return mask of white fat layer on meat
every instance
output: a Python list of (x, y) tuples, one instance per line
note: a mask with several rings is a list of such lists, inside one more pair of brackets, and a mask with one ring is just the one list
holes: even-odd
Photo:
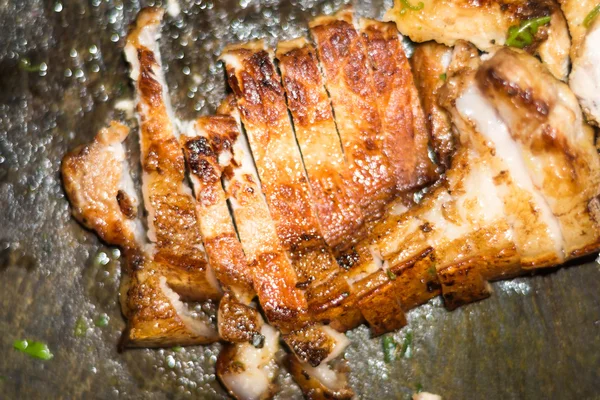
[(477, 130), (487, 138), (495, 149), (496, 156), (503, 162), (516, 185), (531, 194), (535, 208), (540, 214), (543, 221), (547, 228), (547, 232), (554, 244), (557, 254), (562, 254), (563, 244), (563, 238), (559, 223), (553, 214), (548, 204), (535, 187), (518, 144), (513, 140), (507, 127), (492, 106), (475, 85), (471, 85), (456, 102), (457, 109), (463, 118), (471, 120), (476, 126)]
[(570, 86), (580, 101), (583, 109), (598, 123), (600, 123), (600, 23), (600, 18), (588, 31), (579, 53), (579, 57), (574, 60), (572, 72), (570, 76)]
[[(237, 168), (234, 168), (232, 181), (245, 182), (245, 176), (251, 175), (252, 180), (258, 185), (254, 185), (258, 187), (259, 178), (249, 146), (248, 142), (244, 134), (240, 134), (236, 140), (232, 147), (233, 153), (233, 158), (238, 166)], [(233, 196), (229, 198), (233, 210), (239, 207), (239, 204)], [(224, 182), (227, 191), (230, 184), (229, 180), (225, 178)], [(261, 190), (261, 194), (266, 206), (266, 200)]]
[(248, 342), (236, 344), (237, 350), (235, 357), (231, 362), (239, 362), (244, 366), (244, 370), (239, 373), (233, 373), (223, 374), (221, 378), (225, 386), (233, 393), (235, 398), (247, 400), (258, 400), (262, 398), (269, 392), (271, 384), (276, 374), (278, 368), (275, 359), (275, 354), (279, 348), (279, 333), (272, 327), (266, 324), (261, 327), (261, 333), (264, 337), (264, 346), (258, 349)]
[(451, 49), (447, 49), (442, 56), (441, 63), (442, 66), (445, 71), (447, 71), (451, 63), (453, 54), (453, 50)]
[(329, 364), (325, 363), (320, 364), (318, 367), (313, 367), (307, 363), (302, 363), (303, 369), (307, 374), (318, 381), (324, 386), (330, 390), (334, 392), (345, 388), (346, 384), (346, 380), (343, 375), (333, 370)]
[(124, 112), (127, 118), (133, 118), (135, 110), (135, 100), (131, 99), (120, 99), (116, 101), (114, 105), (115, 109), (120, 110)]
[(325, 334), (335, 341), (333, 349), (328, 356), (328, 357), (323, 360), (321, 366), (341, 355), (349, 344), (351, 343), (345, 334), (339, 332), (327, 325), (322, 325), (321, 329)]
[(446, 219), (443, 212), (444, 203), (450, 204), (455, 200), (449, 193), (444, 191), (438, 196), (430, 209), (423, 215), (422, 219), (430, 224), (432, 228), (443, 234), (433, 235), (428, 241), (428, 245), (435, 248), (440, 240), (452, 241), (465, 235), (472, 231), (473, 227), (466, 223), (464, 224), (458, 225)]
[(189, 310), (186, 304), (181, 301), (179, 295), (168, 286), (166, 278), (162, 276), (159, 279), (159, 286), (162, 292), (169, 301), (171, 305), (175, 310), (178, 316), (184, 324), (193, 334), (204, 337), (215, 337), (217, 334), (216, 330), (206, 322), (195, 318)]
[(239, 57), (235, 55), (225, 53), (220, 56), (220, 60), (221, 60), (228, 66), (234, 69), (236, 72), (244, 68), (243, 67), (243, 66), (239, 59)]

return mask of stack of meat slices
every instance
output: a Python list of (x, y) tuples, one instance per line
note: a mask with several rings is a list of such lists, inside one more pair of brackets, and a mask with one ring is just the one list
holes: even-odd
[[(309, 398), (352, 398), (339, 357), (349, 342), (342, 332), (367, 321), (375, 336), (406, 325), (405, 312), (441, 293), (449, 309), (490, 295), (489, 281), (515, 276), (531, 269), (556, 265), (600, 248), (597, 219), (600, 161), (593, 144), (593, 132), (584, 122), (575, 95), (536, 59), (521, 51), (495, 47), (484, 62), (474, 47), (459, 40), (453, 49), (430, 43), (419, 45), (412, 60), (415, 77), (401, 45), (401, 37), (393, 24), (362, 19), (356, 24), (350, 8), (310, 22), (313, 43), (303, 38), (279, 43), (274, 52), (261, 41), (227, 46), (221, 56), (233, 94), (223, 101), (215, 115), (184, 123), (176, 120), (170, 105), (158, 45), (162, 10), (151, 8), (142, 10), (130, 32), (125, 50), (135, 88), (142, 166), (142, 193), (146, 224), (138, 216), (139, 199), (129, 173), (123, 141), (129, 130), (118, 122), (101, 131), (93, 142), (66, 155), (62, 172), (75, 217), (107, 242), (124, 248), (128, 265), (121, 293), (122, 309), (128, 321), (124, 344), (128, 346), (166, 346), (226, 341), (217, 363), (217, 373), (228, 391), (238, 399), (261, 399), (273, 395), (280, 339), (291, 351), (288, 368)], [(217, 324), (193, 312), (188, 303), (219, 301)], [(424, 196), (418, 191), (437, 180)], [(428, 157), (431, 144), (437, 165)]]

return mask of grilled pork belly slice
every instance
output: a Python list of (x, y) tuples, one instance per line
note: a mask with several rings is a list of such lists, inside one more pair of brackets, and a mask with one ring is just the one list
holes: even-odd
[(128, 35), (125, 51), (126, 57), (131, 66), (131, 76), (136, 88), (137, 113), (140, 127), (140, 142), (143, 173), (142, 177), (144, 202), (148, 215), (149, 239), (154, 245), (153, 262), (157, 269), (156, 273), (166, 277), (168, 285), (185, 299), (197, 301), (220, 298), (221, 290), (207, 261), (201, 238), (199, 226), (196, 215), (194, 200), (190, 189), (184, 184), (185, 174), (184, 158), (177, 138), (178, 134), (161, 65), (159, 50), (157, 42), (163, 11), (157, 8), (147, 8), (139, 12), (135, 25)]
[(433, 149), (435, 153), (438, 165), (444, 170), (450, 167), (452, 156), (455, 150), (455, 140), (452, 133), (452, 128), (449, 114), (438, 102), (440, 89), (445, 83), (452, 54), (452, 49), (438, 43), (431, 41), (416, 46), (410, 60), (415, 82), (425, 115), (427, 128)]
[(257, 310), (249, 305), (255, 294), (252, 284), (252, 274), (235, 230), (227, 204), (226, 197), (221, 181), (222, 170), (229, 165), (231, 148), (239, 133), (236, 121), (231, 116), (218, 116), (203, 117), (191, 123), (180, 138), (185, 157), (190, 170), (189, 174), (197, 201), (197, 215), (208, 258), (218, 280), (226, 293), (219, 304), (218, 323), (220, 337), (225, 340), (235, 342), (249, 341), (260, 331), (261, 325)]
[(361, 206), (366, 216), (375, 219), (389, 199), (393, 196), (396, 183), (394, 176), (394, 170), (384, 152), (384, 134), (377, 104), (377, 95), (365, 44), (353, 25), (353, 11), (347, 7), (332, 16), (320, 16), (309, 23), (311, 34), (316, 44), (320, 63), (325, 80), (325, 84), (331, 99), (338, 131), (344, 152), (357, 188)]
[(590, 19), (593, 11), (599, 4), (594, 0), (562, 0), (560, 2), (567, 21), (572, 39), (571, 55), (572, 69), (570, 76), (570, 87), (578, 98), (589, 122), (596, 126), (600, 126), (600, 71), (598, 67), (600, 60), (600, 23), (598, 18)]
[(401, 39), (397, 29), (393, 23), (386, 23), (368, 19), (361, 19), (359, 23), (362, 37), (365, 44), (372, 74), (378, 107), (382, 124), (383, 150), (393, 171), (397, 192), (412, 191), (433, 182), (437, 176), (434, 165), (429, 157), (428, 150), (429, 137), (427, 132), (424, 113), (420, 103), (411, 68), (402, 46)]
[(285, 98), (279, 75), (274, 66), (271, 52), (266, 50), (262, 41), (227, 46), (220, 58), (225, 62), (229, 84), (233, 89), (243, 125), (247, 134), (267, 203), (280, 240), (289, 254), (301, 285), (318, 284), (339, 270), (338, 266), (321, 233), (320, 226), (313, 204), (313, 199), (288, 114)]
[(531, 1), (513, 0), (506, 2), (489, 1), (483, 2), (474, 2), (466, 0), (448, 0), (444, 1), (428, 0), (408, 2), (396, 0), (393, 8), (386, 13), (385, 19), (396, 23), (401, 33), (417, 43), (432, 40), (453, 47), (458, 39), (469, 41), (483, 51), (490, 51), (494, 46), (506, 44), (509, 28), (513, 26), (519, 26), (537, 18), (550, 17), (551, 19), (548, 25), (541, 26), (528, 42), (522, 44), (529, 53), (538, 55), (556, 78), (565, 80), (568, 75), (570, 39), (565, 19), (557, 3), (553, 0), (535, 0)]
[[(301, 290), (297, 288), (298, 278), (289, 258), (277, 235), (276, 229), (265, 200), (249, 146), (244, 135), (240, 134), (232, 144), (230, 165), (224, 169), (223, 182), (237, 230), (249, 267), (253, 274), (253, 284), (262, 307), (269, 322), (278, 328), (288, 331), (295, 329), (304, 322), (307, 305)], [(240, 118), (234, 100), (229, 99), (218, 108), (220, 113)]]
[(350, 238), (359, 237), (364, 217), (360, 205), (360, 200), (341, 146), (332, 111), (330, 102), (319, 67), (314, 47), (304, 37), (290, 41), (278, 43), (277, 50), (277, 57), (287, 98), (287, 104), (293, 118), (295, 134), (302, 153), (303, 160), (310, 183), (322, 232), (327, 243), (333, 247), (345, 244)]
[[(296, 145), (279, 77), (272, 60), (272, 54), (266, 50), (262, 41), (227, 47), (221, 57), (225, 63), (229, 82), (236, 97), (236, 103), (241, 120), (247, 133), (267, 204), (279, 238), (288, 254), (299, 280), (295, 286), (302, 288), (323, 283), (340, 269), (331, 251), (324, 241), (312, 204), (312, 198), (299, 151)], [(310, 315), (306, 315), (308, 308), (304, 308), (295, 322), (296, 328), (288, 332), (289, 326), (281, 325), (276, 319), (268, 321), (284, 331), (284, 339), (298, 358), (315, 366), (325, 361), (337, 348), (346, 348), (334, 331), (320, 324), (306, 326)]]
[(260, 332), (262, 340), (254, 344), (250, 343), (242, 343), (226, 344), (219, 354), (216, 366), (217, 376), (231, 395), (238, 400), (261, 400), (270, 398), (276, 393), (273, 381), (277, 374), (278, 368), (274, 358), (279, 348), (279, 333), (271, 326), (264, 324)]
[(541, 195), (560, 224), (565, 255), (568, 259), (591, 253), (599, 248), (600, 233), (597, 223), (600, 219), (598, 213), (598, 194), (600, 183), (600, 162), (594, 143), (594, 132), (584, 121), (577, 99), (567, 85), (552, 78), (535, 59), (524, 53), (502, 48), (489, 60), (485, 62), (477, 74), (477, 82), (480, 90), (490, 99), (515, 142), (535, 188)]
[(97, 232), (103, 241), (123, 248), (126, 264), (121, 286), (121, 303), (123, 312), (129, 321), (124, 338), (127, 346), (171, 346), (177, 344), (203, 344), (217, 341), (217, 333), (208, 321), (195, 318), (166, 283), (152, 273), (154, 266), (145, 241), (145, 233), (137, 214), (138, 201), (129, 172), (122, 143), (129, 131), (127, 127), (113, 121), (109, 127), (101, 130), (92, 143), (78, 148), (67, 154), (63, 160), (62, 174), (66, 192), (72, 205), (74, 217), (87, 227)]

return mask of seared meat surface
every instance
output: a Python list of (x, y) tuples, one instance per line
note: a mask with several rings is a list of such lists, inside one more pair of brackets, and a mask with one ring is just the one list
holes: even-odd
[[(352, 399), (342, 355), (349, 342), (343, 332), (367, 322), (374, 337), (405, 326), (407, 311), (441, 294), (448, 310), (491, 296), (490, 282), (557, 265), (600, 250), (600, 163), (591, 122), (597, 124), (596, 36), (600, 23), (588, 18), (592, 3), (561, 1), (565, 17), (555, 0), (470, 2), (446, 0), (412, 4), (402, 0), (386, 16), (395, 23), (354, 18), (351, 7), (310, 21), (309, 28), (314, 44), (304, 37), (279, 43), (274, 52), (262, 40), (226, 46), (221, 56), (232, 92), (219, 107), (216, 114), (185, 122), (177, 120), (170, 105), (158, 43), (163, 13), (159, 8), (142, 9), (129, 33), (125, 52), (135, 89), (142, 167), (141, 202), (130, 177), (124, 144), (130, 129), (116, 122), (99, 132), (94, 141), (65, 155), (61, 172), (75, 218), (106, 242), (121, 247), (127, 259), (120, 300), (128, 324), (123, 343), (131, 347), (189, 345), (226, 341), (216, 364), (217, 376), (235, 399), (266, 399), (274, 396), (281, 341), (290, 351), (287, 366), (305, 395), (312, 399)], [(187, 302), (218, 301), (217, 328), (208, 317), (194, 312)], [(533, 21), (540, 22), (515, 49), (511, 34)], [(573, 36), (571, 86), (565, 85), (570, 44), (566, 22)], [(399, 31), (418, 43), (409, 61)], [(145, 209), (147, 230), (140, 220)]]
[[(570, 39), (564, 16), (555, 0), (536, 0), (532, 1), (516, 0), (497, 0), (476, 2), (467, 0), (425, 0), (418, 2), (422, 7), (417, 6), (415, 1), (411, 2), (396, 0), (393, 8), (386, 13), (385, 19), (396, 23), (401, 33), (416, 42), (434, 41), (453, 47), (458, 40), (469, 41), (483, 51), (490, 51), (494, 46), (507, 44), (510, 28), (523, 26), (525, 30), (527, 22), (549, 17), (549, 22), (540, 27), (522, 43), (518, 40), (519, 44), (532, 54), (538, 55), (555, 77), (565, 80), (568, 75)], [(411, 8), (405, 5), (415, 3)]]

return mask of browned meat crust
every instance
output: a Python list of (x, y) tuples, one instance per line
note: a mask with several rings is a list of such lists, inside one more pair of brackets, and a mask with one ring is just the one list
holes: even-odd
[(384, 137), (382, 137), (382, 123), (378, 111), (374, 81), (369, 66), (365, 44), (352, 24), (352, 10), (345, 9), (330, 17), (318, 17), (309, 23), (311, 33), (316, 43), (320, 62), (325, 79), (325, 83), (332, 102), (338, 130), (344, 151), (350, 167), (354, 181), (359, 190), (360, 205), (367, 216), (374, 218), (393, 194), (393, 190), (396, 183), (393, 176), (394, 171), (384, 152)]
[(314, 47), (304, 38), (278, 43), (277, 56), (284, 86), (287, 96), (287, 104), (293, 118), (296, 137), (303, 156), (304, 163), (310, 183), (322, 232), (328, 244), (334, 247), (355, 237), (359, 237), (364, 217), (359, 204), (360, 200), (343, 152), (336, 128), (329, 98), (325, 89)]
[(444, 85), (447, 78), (447, 65), (444, 65), (444, 58), (449, 57), (452, 51), (449, 47), (433, 42), (428, 42), (416, 46), (411, 61), (412, 68), (416, 84), (426, 118), (426, 125), (431, 141), (431, 145), (436, 155), (438, 165), (445, 169), (449, 168), (452, 156), (455, 150), (455, 141), (452, 134), (452, 127), (449, 115), (438, 102), (440, 88)]
[(262, 41), (247, 44), (227, 47), (222, 56), (226, 64), (228, 79), (236, 97), (237, 104), (250, 144), (268, 206), (280, 240), (288, 252), (298, 276), (299, 287), (304, 288), (322, 282), (339, 270), (333, 254), (323, 238), (315, 211), (312, 206), (313, 198), (305, 174), (300, 153), (297, 148), (289, 118), (283, 90), (279, 76), (272, 61), (271, 54), (265, 50)]
[(360, 32), (365, 43), (374, 82), (374, 87), (382, 125), (383, 151), (388, 160), (395, 182), (397, 192), (411, 191), (431, 183), (437, 178), (435, 167), (428, 156), (428, 135), (423, 111), (420, 104), (409, 62), (404, 52), (395, 24), (365, 19), (360, 19)]
[(178, 141), (174, 122), (169, 115), (168, 100), (164, 98), (166, 93), (155, 38), (164, 11), (154, 8), (149, 8), (140, 11), (135, 25), (128, 35), (126, 53), (133, 68), (132, 74), (138, 95), (137, 109), (140, 116), (140, 138), (143, 181), (144, 204), (148, 212), (149, 238), (155, 244), (156, 252), (154, 259), (158, 274), (165, 276), (170, 287), (186, 299), (197, 301), (220, 298), (221, 292), (210, 270), (202, 244), (193, 198), (184, 184), (185, 174), (184, 158)]

